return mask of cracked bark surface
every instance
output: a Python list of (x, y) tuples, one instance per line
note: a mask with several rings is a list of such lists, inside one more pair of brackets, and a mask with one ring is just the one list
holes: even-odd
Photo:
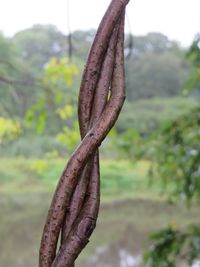
[[(112, 0), (101, 22), (89, 54), (87, 62), (84, 71), (80, 88), (78, 112), (80, 129), (81, 141), (68, 162), (59, 180), (47, 217), (43, 232), (40, 249), (39, 267), (73, 267), (76, 259), (82, 250), (89, 241), (89, 238), (95, 228), (98, 215), (100, 199), (99, 153), (98, 148), (116, 121), (122, 107), (125, 97), (124, 70), (124, 26), (125, 8), (129, 0)], [(59, 235), (61, 235), (61, 241), (59, 247), (58, 244)]]

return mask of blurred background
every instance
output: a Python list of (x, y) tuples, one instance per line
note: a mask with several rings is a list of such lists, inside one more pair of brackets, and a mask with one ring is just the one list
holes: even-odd
[[(155, 0), (150, 1), (137, 0), (131, 1), (127, 9), (125, 43), (126, 93), (127, 98), (117, 123), (101, 146), (101, 208), (97, 226), (89, 244), (77, 261), (77, 267), (136, 267), (146, 265), (151, 267), (200, 266), (200, 231), (199, 227), (200, 171), (200, 49), (200, 4), (199, 0), (184, 1), (176, 0), (163, 1)], [(79, 142), (79, 131), (77, 119), (77, 101), (82, 71), (98, 25), (110, 1), (75, 0), (45, 1), (15, 1), (8, 0), (1, 3), (0, 18), (0, 219), (0, 267), (36, 267), (38, 263), (38, 253), (41, 236), (46, 216), (56, 184), (69, 157)]]

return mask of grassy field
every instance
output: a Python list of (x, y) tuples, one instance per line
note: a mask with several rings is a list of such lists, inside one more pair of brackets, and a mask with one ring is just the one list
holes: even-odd
[[(9, 159), (5, 158), (0, 160), (0, 192), (4, 193), (41, 192), (52, 192), (55, 188), (59, 178), (66, 163), (63, 159), (48, 159), (44, 160), (36, 159), (24, 159), (26, 158)], [(147, 174), (149, 166), (149, 163), (144, 161), (138, 162), (123, 161), (103, 160), (101, 162), (101, 181), (102, 201), (110, 201), (121, 198), (132, 198), (150, 195), (151, 197), (155, 197), (159, 190), (159, 187), (156, 183), (149, 189)]]
[[(151, 231), (172, 223), (182, 227), (200, 219), (199, 208), (194, 206), (189, 212), (181, 203), (176, 206), (168, 205), (159, 194), (159, 183), (155, 183), (150, 189), (148, 186), (148, 181), (147, 174), (149, 163), (144, 161), (136, 163), (125, 161), (113, 161), (103, 160), (101, 166), (102, 203), (100, 213), (96, 230), (92, 236), (91, 241), (78, 261), (77, 267), (94, 267), (97, 265), (88, 263), (88, 259), (100, 248), (108, 248), (111, 261), (117, 257), (112, 252), (121, 247), (133, 254), (141, 253), (145, 245), (145, 241)], [(28, 159), (21, 158), (17, 159), (1, 159), (0, 162), (0, 234), (1, 239), (0, 246), (0, 266), (7, 267), (33, 267), (37, 266), (39, 244), (44, 223), (47, 212), (55, 186), (65, 164), (64, 159), (51, 159), (43, 161), (36, 159)], [(114, 266), (119, 267), (115, 263)]]

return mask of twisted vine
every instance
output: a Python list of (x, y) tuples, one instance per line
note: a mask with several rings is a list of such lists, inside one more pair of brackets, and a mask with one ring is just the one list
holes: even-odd
[[(112, 0), (101, 22), (92, 45), (84, 71), (80, 88), (78, 112), (81, 138), (81, 142), (70, 158), (62, 174), (56, 189), (48, 214), (44, 228), (41, 242), (39, 262), (39, 267), (73, 267), (75, 260), (89, 241), (89, 238), (95, 227), (99, 209), (100, 197), (99, 153), (98, 148), (116, 121), (122, 107), (125, 97), (124, 72), (124, 26), (125, 8), (129, 0)], [(59, 235), (61, 235), (60, 244), (58, 248)]]

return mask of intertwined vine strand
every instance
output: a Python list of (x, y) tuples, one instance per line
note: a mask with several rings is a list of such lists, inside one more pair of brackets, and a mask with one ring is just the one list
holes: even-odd
[[(82, 140), (80, 144), (72, 155), (65, 168), (57, 186), (48, 214), (43, 233), (40, 250), (40, 258), (39, 263), (40, 267), (72, 267), (76, 258), (88, 242), (89, 238), (95, 227), (99, 208), (100, 193), (99, 170), (99, 157), (98, 148), (116, 121), (122, 107), (125, 97), (124, 72), (124, 56), (123, 52), (124, 38), (124, 19), (125, 7), (129, 0), (113, 0), (103, 18), (93, 43), (84, 72), (80, 89), (79, 100), (79, 116), (80, 132)], [(56, 251), (59, 235), (62, 231), (61, 243), (57, 253)]]

